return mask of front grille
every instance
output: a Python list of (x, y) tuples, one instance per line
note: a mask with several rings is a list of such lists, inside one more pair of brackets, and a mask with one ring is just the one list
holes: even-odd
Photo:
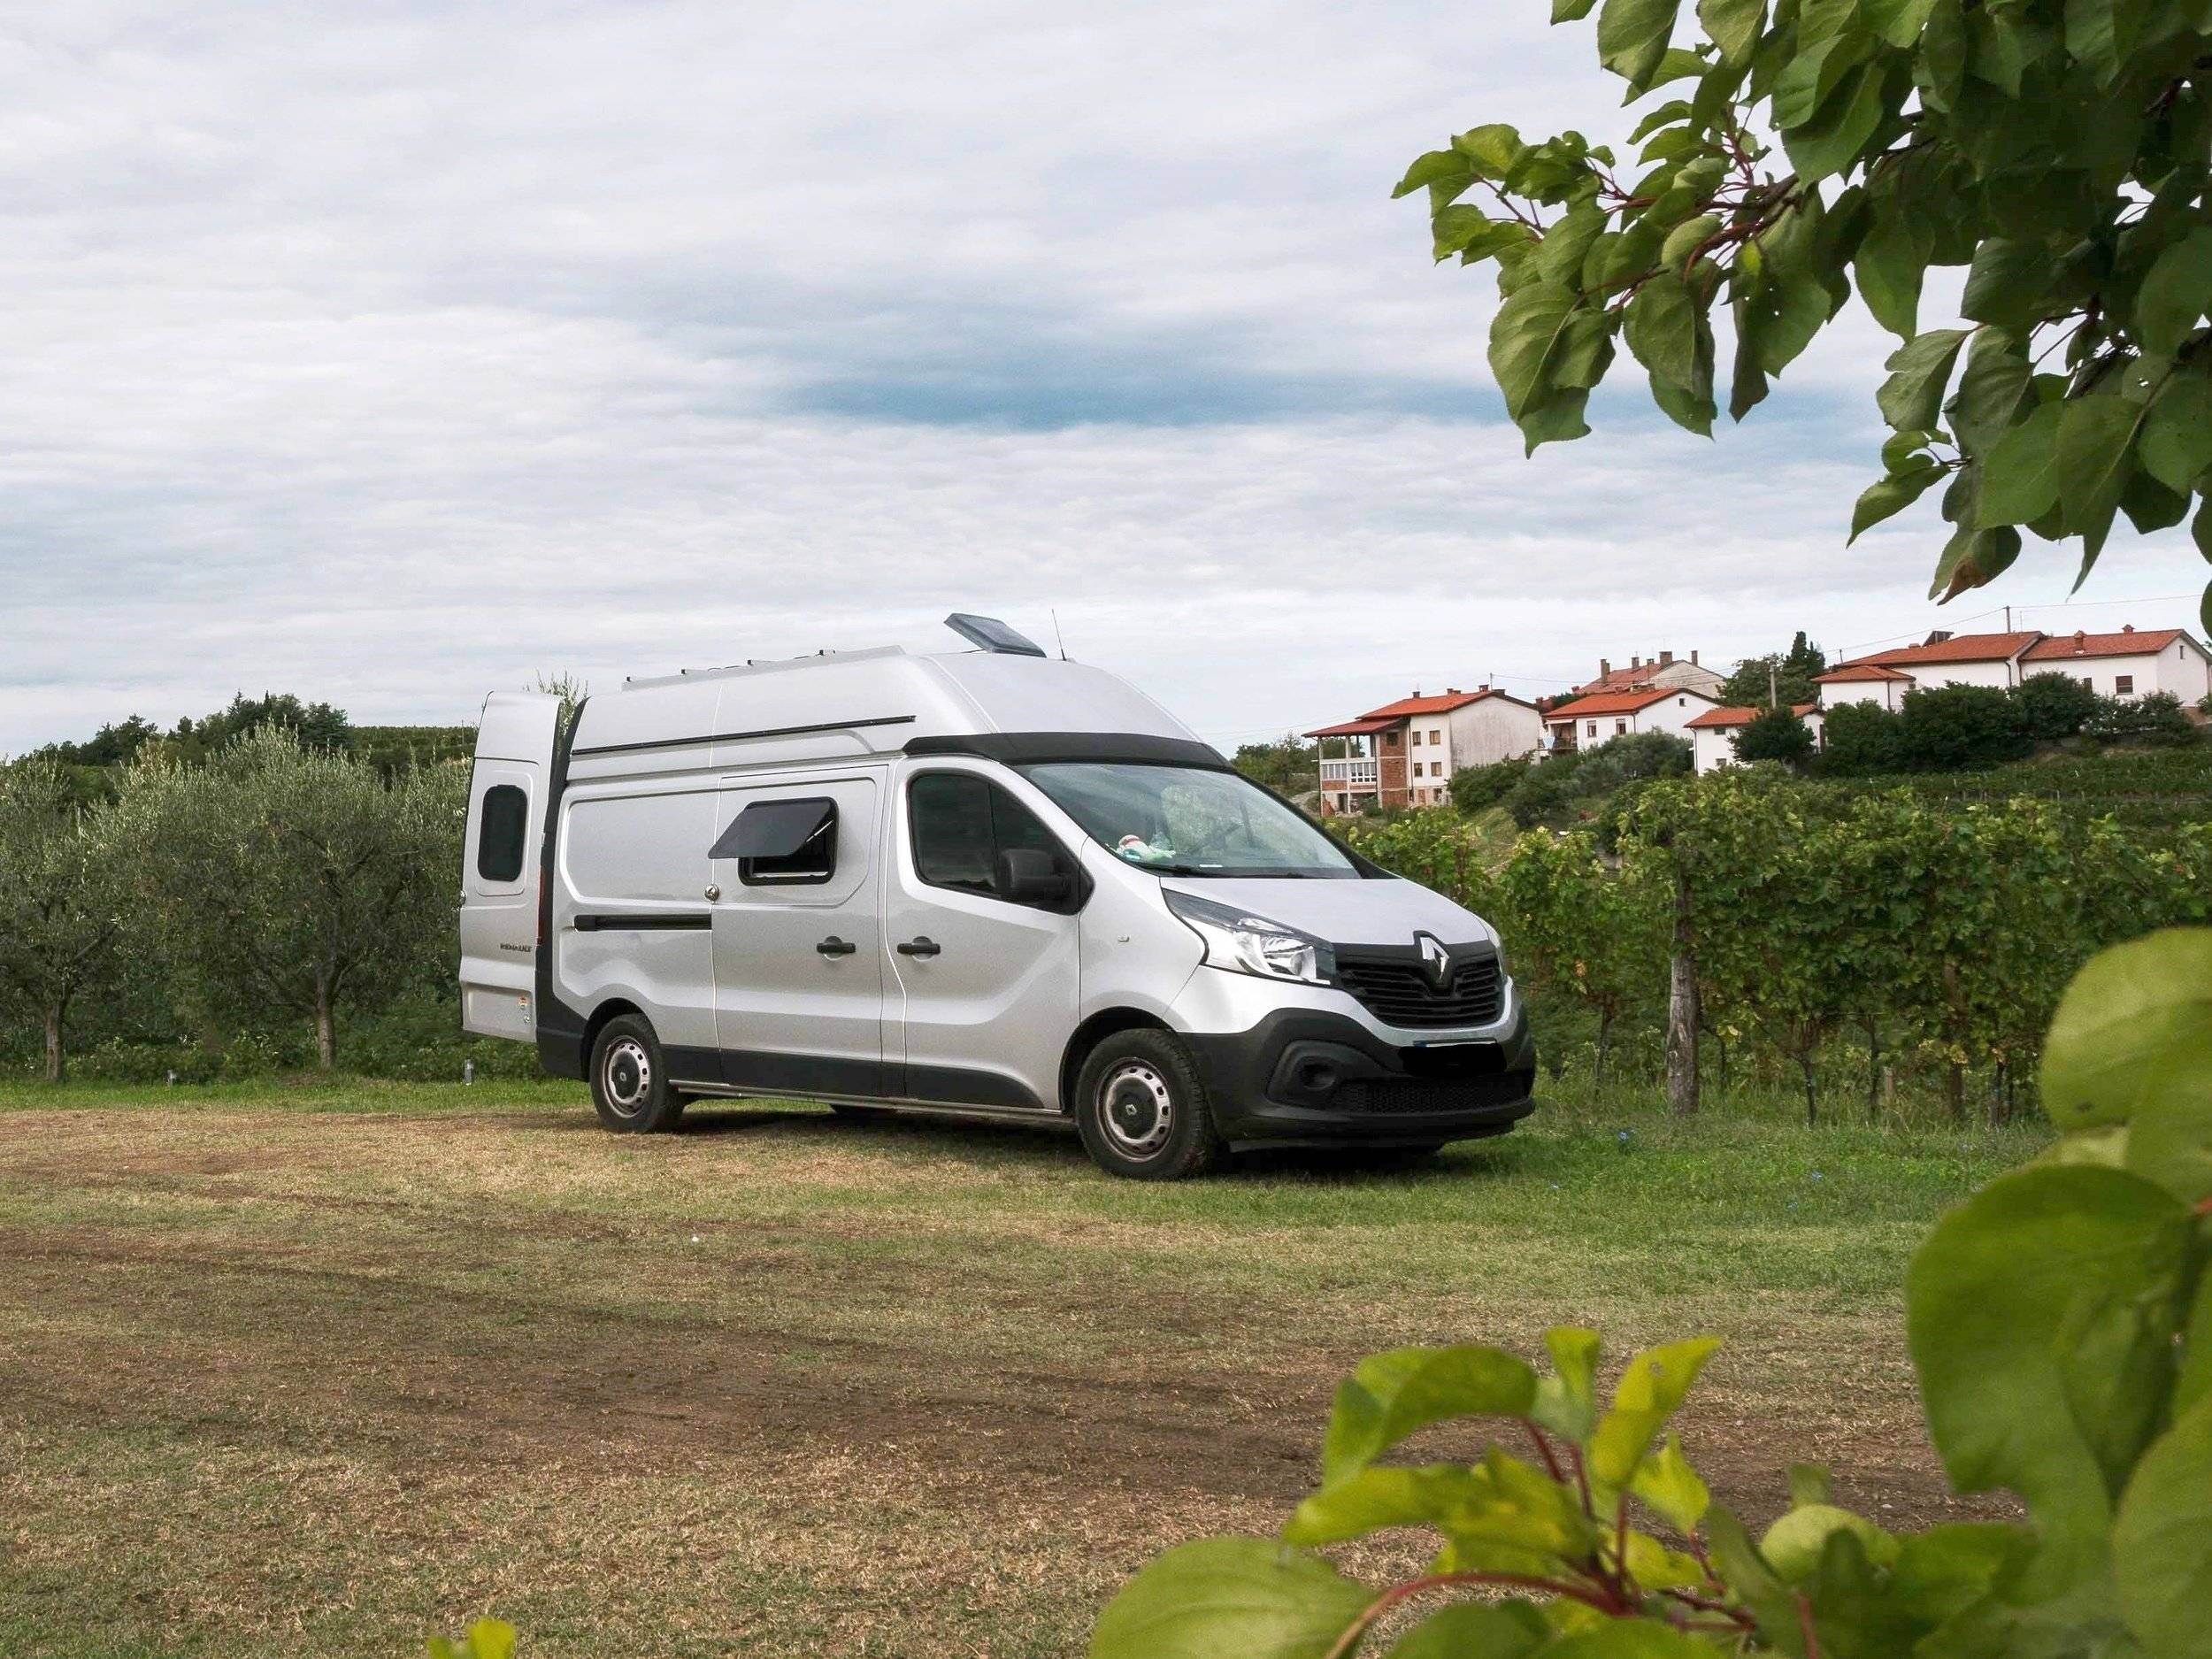
[(1334, 1093), (1330, 1105), (1347, 1111), (1381, 1114), (1459, 1113), (1516, 1103), (1527, 1098), (1531, 1079), (1527, 1072), (1450, 1080), (1433, 1080), (1386, 1079), (1346, 1083)]
[(1387, 1025), (1411, 1028), (1480, 1025), (1495, 1020), (1501, 1010), (1503, 987), (1498, 957), (1489, 953), (1460, 961), (1440, 989), (1417, 952), (1348, 950), (1340, 947), (1335, 953), (1338, 979), (1363, 1006)]

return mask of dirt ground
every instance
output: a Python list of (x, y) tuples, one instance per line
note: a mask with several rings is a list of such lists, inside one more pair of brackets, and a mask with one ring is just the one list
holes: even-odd
[[(1843, 1496), (1897, 1525), (1956, 1513), (1918, 1432), (1893, 1302), (1793, 1285), (1598, 1286), (1561, 1309), (1556, 1273), (1525, 1282), (1466, 1201), (1512, 1163), (1448, 1164), (1417, 1182), (1432, 1197), (1390, 1231), (1314, 1215), (1314, 1175), (1295, 1169), (1191, 1200), (1102, 1182), (1060, 1141), (947, 1127), (857, 1128), (801, 1109), (711, 1113), (670, 1141), (604, 1138), (583, 1110), (366, 1115), (225, 1110), (0, 1114), (0, 1651), (48, 1655), (418, 1652), (422, 1632), (491, 1610), (524, 1627), (531, 1654), (1073, 1654), (1113, 1585), (1158, 1548), (1207, 1531), (1271, 1532), (1310, 1484), (1331, 1391), (1361, 1354), (1401, 1341), (1479, 1338), (1532, 1348), (1543, 1323), (1598, 1317), (1629, 1341), (1716, 1328), (1731, 1341), (1684, 1426), (1693, 1456), (1723, 1499), (1757, 1517), (1780, 1504), (1784, 1465), (1809, 1455), (1833, 1465)], [(1439, 1431), (1420, 1451), (1471, 1450), (1477, 1436)]]

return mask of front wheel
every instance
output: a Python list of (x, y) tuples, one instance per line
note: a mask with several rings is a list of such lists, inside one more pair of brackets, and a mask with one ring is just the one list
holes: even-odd
[(1136, 1179), (1172, 1180), (1201, 1175), (1218, 1163), (1224, 1150), (1197, 1069), (1187, 1046), (1170, 1032), (1147, 1028), (1118, 1033), (1104, 1039), (1087, 1058), (1078, 1079), (1076, 1117), (1084, 1144), (1094, 1162), (1110, 1174)]
[(623, 1015), (607, 1023), (594, 1045), (590, 1075), (594, 1105), (603, 1127), (623, 1133), (663, 1133), (672, 1129), (680, 1117), (684, 1102), (670, 1085), (658, 1040), (649, 1023), (639, 1015)]

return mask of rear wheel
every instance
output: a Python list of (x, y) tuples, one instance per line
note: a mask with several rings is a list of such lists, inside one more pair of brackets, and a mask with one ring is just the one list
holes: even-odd
[(1094, 1162), (1110, 1173), (1131, 1179), (1165, 1180), (1201, 1175), (1218, 1163), (1224, 1150), (1196, 1065), (1187, 1046), (1170, 1032), (1139, 1028), (1109, 1035), (1087, 1056), (1078, 1079), (1076, 1116), (1085, 1147)]
[(590, 1078), (595, 1107), (603, 1127), (619, 1133), (650, 1133), (672, 1130), (681, 1116), (683, 1102), (670, 1085), (660, 1046), (649, 1021), (638, 1015), (623, 1015), (608, 1022), (594, 1044)]

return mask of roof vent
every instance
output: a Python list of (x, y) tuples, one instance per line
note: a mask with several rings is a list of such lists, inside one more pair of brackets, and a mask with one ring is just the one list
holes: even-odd
[(953, 613), (945, 619), (945, 625), (986, 653), (1018, 655), (1044, 658), (1048, 654), (1044, 649), (999, 619), (963, 613)]
[(2124, 634), (2131, 634), (2135, 632), (2134, 624), (2124, 624), (2121, 632)]

